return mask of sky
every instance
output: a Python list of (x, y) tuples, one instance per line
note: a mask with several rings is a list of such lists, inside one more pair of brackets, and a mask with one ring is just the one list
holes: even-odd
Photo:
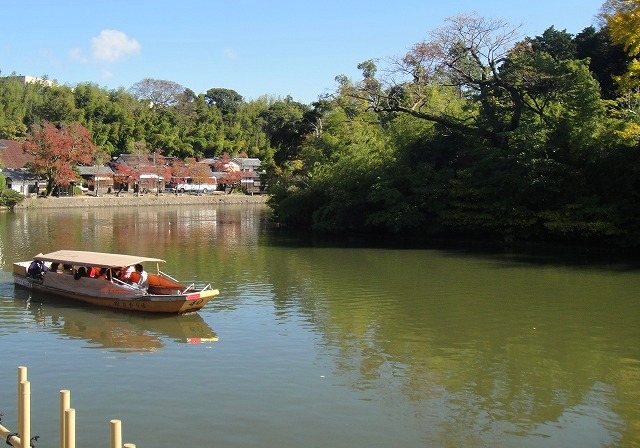
[(290, 96), (301, 103), (309, 103), (336, 89), (335, 76), (344, 75), (355, 79), (359, 78), (358, 63), (371, 59), (383, 60), (404, 54), (415, 44), (428, 38), (430, 32), (445, 25), (447, 18), (462, 13), (475, 13), (488, 18), (502, 19), (520, 27), (520, 34), (531, 37), (540, 35), (549, 27), (575, 34), (596, 23), (596, 15), (605, 0), (443, 0), (366, 0), (96, 0), (2, 0), (3, 25), (0, 29), (0, 74), (4, 76), (12, 74), (47, 77), (63, 85), (91, 82), (107, 89), (128, 88), (144, 78), (173, 81), (200, 94), (211, 88), (233, 89), (249, 101), (264, 95), (276, 98)]

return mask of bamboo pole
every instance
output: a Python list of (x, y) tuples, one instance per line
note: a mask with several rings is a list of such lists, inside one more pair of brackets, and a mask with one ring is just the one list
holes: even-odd
[(21, 445), (20, 446), (21, 441), (19, 437), (15, 435), (12, 435), (12, 432), (6, 428), (4, 426), (0, 425), (0, 435), (6, 442), (8, 444), (15, 447), (20, 447)]
[(70, 407), (70, 390), (60, 390), (60, 403), (59, 416), (60, 448), (66, 448), (66, 440), (65, 436), (66, 432), (66, 425), (65, 421), (66, 417), (66, 412)]
[(31, 423), (30, 419), (31, 409), (31, 390), (29, 381), (22, 381), (20, 384), (20, 388), (21, 404), (18, 427), (18, 432), (20, 436), (20, 448), (29, 448), (31, 439)]
[(20, 418), (21, 419), (23, 415), (22, 408), (21, 383), (27, 380), (27, 376), (28, 372), (27, 367), (23, 366), (19, 366), (17, 370), (17, 405), (18, 427), (18, 434), (23, 434), (20, 432), (21, 424)]
[(119, 420), (110, 420), (110, 432), (111, 436), (110, 443), (110, 448), (122, 448), (122, 442), (121, 421)]
[(65, 448), (75, 448), (75, 425), (76, 421), (75, 410), (76, 409), (70, 408), (65, 411)]

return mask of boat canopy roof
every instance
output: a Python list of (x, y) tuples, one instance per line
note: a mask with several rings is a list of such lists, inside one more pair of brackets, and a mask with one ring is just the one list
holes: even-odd
[(62, 264), (77, 266), (108, 268), (131, 266), (139, 263), (148, 262), (164, 262), (165, 260), (154, 258), (140, 256), (83, 251), (69, 250), (61, 250), (45, 254), (40, 253), (34, 257), (34, 260), (56, 262)]

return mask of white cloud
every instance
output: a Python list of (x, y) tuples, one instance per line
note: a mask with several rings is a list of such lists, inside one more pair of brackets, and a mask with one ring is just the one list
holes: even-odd
[(125, 33), (117, 30), (102, 30), (100, 34), (92, 39), (92, 55), (95, 60), (103, 62), (114, 62), (129, 55), (138, 53), (142, 46), (134, 39), (129, 38)]
[(238, 56), (236, 52), (233, 48), (228, 48), (224, 50), (224, 53), (227, 58), (233, 60), (237, 60), (238, 58)]
[(71, 50), (70, 50), (68, 54), (69, 59), (74, 61), (78, 61), (82, 63), (86, 63), (88, 62), (86, 58), (84, 56), (81, 48), (75, 48)]

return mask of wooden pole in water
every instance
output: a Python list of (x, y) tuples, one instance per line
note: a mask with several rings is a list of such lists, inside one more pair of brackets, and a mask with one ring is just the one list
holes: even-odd
[(23, 417), (22, 406), (21, 383), (27, 381), (27, 367), (23, 366), (19, 366), (17, 373), (17, 405), (18, 427), (18, 433), (21, 434), (21, 423), (20, 419)]
[(75, 448), (75, 409), (70, 408), (65, 411), (65, 448)]
[(110, 432), (111, 436), (110, 443), (110, 448), (122, 448), (122, 441), (121, 424), (121, 420), (110, 420)]
[(65, 421), (66, 417), (66, 412), (70, 407), (70, 390), (60, 390), (60, 401), (59, 418), (60, 420), (59, 424), (60, 440), (60, 448), (66, 448), (66, 436), (65, 438), (66, 430), (66, 425)]
[(31, 439), (30, 426), (31, 425), (30, 418), (30, 402), (31, 390), (29, 381), (22, 381), (20, 384), (20, 394), (22, 402), (20, 411), (18, 432), (20, 436), (20, 444), (21, 448), (29, 448)]

